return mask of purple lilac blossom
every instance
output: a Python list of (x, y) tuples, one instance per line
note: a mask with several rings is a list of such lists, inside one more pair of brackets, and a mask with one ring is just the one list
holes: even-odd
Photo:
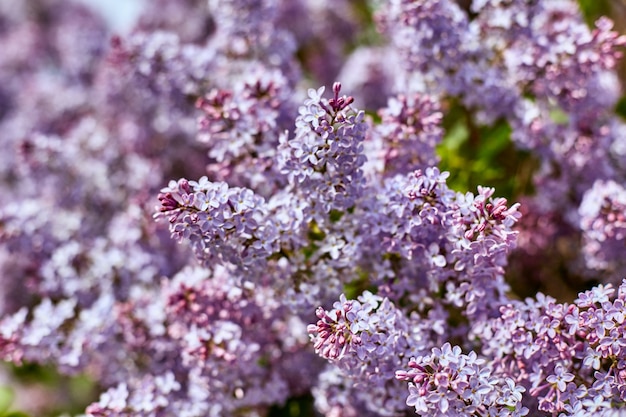
[(389, 49), (380, 47), (360, 47), (352, 52), (345, 62), (336, 78), (342, 80), (342, 86), (350, 92), (360, 107), (367, 111), (375, 111), (382, 108), (386, 105), (388, 97), (392, 95), (396, 79), (394, 70), (397, 64), (393, 61), (398, 59)]
[[(369, 265), (372, 270), (382, 272), (380, 279), (376, 273), (371, 278), (381, 292), (396, 301), (424, 290), (437, 293), (442, 290), (449, 305), (465, 308), (468, 315), (477, 317), (487, 313), (491, 307), (480, 300), (486, 297), (492, 300), (503, 300), (507, 288), (503, 276), (507, 253), (515, 247), (516, 232), (511, 229), (518, 217), (517, 204), (507, 208), (505, 199), (492, 199), (494, 189), (480, 187), (478, 195), (457, 193), (449, 189), (445, 182), (448, 172), (441, 173), (437, 168), (429, 168), (424, 172), (418, 171), (405, 177), (393, 177), (386, 181), (382, 192), (375, 193), (363, 206), (364, 232), (363, 246), (367, 255), (363, 258), (367, 265), (369, 261), (380, 263), (380, 267)], [(380, 268), (387, 261), (391, 267)]]
[(311, 210), (310, 215), (318, 221), (332, 210), (348, 210), (362, 194), (364, 185), (364, 176), (361, 168), (365, 162), (363, 146), (367, 125), (364, 119), (364, 112), (352, 108), (353, 96), (339, 96), (341, 84), (336, 82), (333, 86), (333, 98), (327, 100), (322, 98), (324, 87), (308, 90), (309, 97), (299, 109), (299, 115), (296, 119), (296, 131), (293, 140), (282, 136), (279, 148), (279, 162), (282, 173), (288, 176), (290, 184), (301, 197), (307, 199)]
[(189, 240), (195, 255), (207, 265), (218, 263), (230, 263), (242, 267), (263, 268), (265, 260), (278, 250), (278, 225), (269, 218), (269, 210), (263, 198), (257, 195), (250, 189), (230, 187), (225, 182), (211, 182), (203, 176), (198, 182), (181, 179), (177, 182), (172, 180), (167, 188), (162, 189), (158, 197), (161, 203), (157, 217), (164, 217), (168, 220), (172, 237), (179, 242)]
[(417, 93), (410, 96), (401, 95), (390, 98), (386, 107), (380, 110), (381, 124), (377, 126), (376, 134), (382, 136), (384, 157), (383, 155), (385, 171), (385, 176), (393, 176), (397, 174), (405, 174), (420, 169), (424, 169), (438, 165), (439, 159), (435, 152), (435, 147), (441, 142), (443, 135), (441, 125), (442, 115), (438, 101), (433, 97)]
[(596, 287), (580, 294), (573, 304), (558, 303), (552, 298), (539, 293), (535, 299), (516, 301), (501, 307), (501, 316), (491, 321), (487, 321), (475, 330), (475, 335), (485, 354), (492, 358), (492, 365), (496, 370), (510, 375), (531, 394), (522, 401), (530, 406), (538, 400), (538, 409), (543, 412), (568, 414), (568, 410), (579, 410), (587, 415), (623, 405), (625, 397), (623, 363), (622, 356), (624, 343), (623, 327), (624, 317), (623, 309), (626, 284), (622, 283), (613, 297), (615, 290), (610, 284)]
[[(575, 1), (566, 0), (546, 2), (522, 1), (480, 1), (471, 3), (472, 19), (452, 1), (401, 1), (385, 2), (377, 12), (379, 24), (402, 58), (404, 74), (399, 76), (405, 90), (458, 98), (475, 113), (478, 123), (487, 125), (504, 118), (511, 127), (513, 142), (522, 149), (531, 150), (538, 157), (539, 169), (532, 179), (537, 193), (530, 202), (537, 215), (555, 219), (554, 212), (566, 223), (560, 230), (572, 230), (568, 240), (573, 243), (582, 239), (577, 210), (583, 196), (597, 180), (623, 182), (625, 169), (620, 144), (623, 140), (622, 124), (612, 112), (620, 89), (614, 69), (626, 39), (613, 30), (612, 22), (605, 18), (598, 19), (591, 30), (585, 23)], [(561, 258), (569, 275), (595, 277), (593, 270), (586, 267), (584, 260)], [(521, 234), (533, 234), (532, 229), (520, 229)], [(572, 251), (582, 253), (579, 246)]]
[(587, 266), (591, 269), (602, 273), (606, 280), (616, 282), (626, 276), (626, 266), (623, 261), (622, 255), (626, 241), (626, 190), (622, 185), (611, 180), (607, 181), (598, 180), (584, 196), (579, 209), (581, 230), (583, 231), (583, 245), (582, 249)]
[(447, 342), (440, 348), (432, 348), (431, 353), (411, 358), (408, 364), (408, 370), (398, 370), (395, 376), (400, 380), (409, 381), (408, 388), (409, 393), (405, 404), (414, 408), (418, 416), (454, 416), (477, 415), (526, 416), (530, 410), (522, 406), (522, 394), (525, 390), (522, 386), (518, 386), (510, 377), (494, 374), (485, 359), (480, 358), (473, 351), (466, 355), (462, 353), (461, 348)]
[(232, 184), (251, 187), (268, 196), (284, 185), (284, 179), (273, 162), (281, 134), (291, 126), (290, 116), (293, 112), (291, 96), (292, 92), (286, 80), (279, 71), (260, 67), (249, 69), (250, 73), (236, 83), (232, 89), (214, 89), (198, 99), (196, 105), (204, 114), (198, 121), (198, 141), (209, 146), (208, 156), (213, 160), (207, 167), (207, 171), (212, 174), (212, 180), (227, 180)]
[[(404, 390), (403, 384), (394, 383), (394, 373), (400, 362), (405, 362), (409, 357), (421, 353), (429, 343), (429, 330), (427, 321), (420, 322), (419, 317), (414, 317), (410, 320), (386, 298), (384, 299), (366, 291), (356, 300), (347, 300), (343, 294), (333, 306), (333, 310), (327, 311), (319, 307), (316, 313), (319, 319), (316, 325), (309, 325), (308, 331), (314, 344), (315, 352), (337, 366), (345, 378), (352, 383), (357, 392), (366, 390), (367, 395), (356, 395), (367, 410), (385, 415), (393, 415), (404, 410), (404, 403), (398, 400), (403, 396), (399, 393)], [(375, 386), (381, 389), (370, 389)]]
[[(340, 78), (339, 74), (345, 64), (345, 53), (353, 48), (357, 42), (357, 38), (361, 32), (367, 30), (357, 8), (367, 6), (367, 2), (350, 0), (281, 0), (277, 24), (291, 33), (297, 46), (299, 58), (306, 73), (321, 85), (330, 85), (333, 81), (340, 79), (348, 83), (348, 78)], [(355, 73), (349, 76), (354, 77)]]

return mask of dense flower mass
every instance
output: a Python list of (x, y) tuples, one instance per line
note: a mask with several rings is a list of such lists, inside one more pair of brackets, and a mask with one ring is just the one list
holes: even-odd
[[(0, 189), (5, 199), (0, 208), (0, 354), (5, 363), (0, 380), (16, 387), (14, 408), (39, 416), (76, 414), (84, 417), (471, 416), (612, 416), (626, 413), (626, 123), (614, 111), (621, 95), (617, 66), (626, 42), (607, 17), (587, 26), (575, 0), (370, 0), (156, 0), (140, 11), (129, 31), (113, 32), (105, 18), (84, 4), (66, 0), (0, 2)], [(21, 399), (25, 374), (46, 372), (43, 406)], [(503, 190), (486, 180), (512, 167), (528, 179), (504, 178), (511, 187)], [(78, 398), (56, 404), (54, 398), (69, 398), (67, 377), (91, 386)]]
[(521, 405), (524, 388), (516, 385), (512, 378), (493, 375), (489, 366), (484, 366), (485, 360), (479, 359), (474, 351), (466, 355), (461, 353), (461, 348), (457, 346), (452, 347), (447, 341), (441, 348), (432, 348), (431, 354), (410, 359), (408, 371), (401, 370), (396, 373), (397, 379), (409, 381), (409, 395), (405, 404), (415, 407), (417, 415), (440, 416), (490, 415), (507, 416), (525, 416), (529, 410)]

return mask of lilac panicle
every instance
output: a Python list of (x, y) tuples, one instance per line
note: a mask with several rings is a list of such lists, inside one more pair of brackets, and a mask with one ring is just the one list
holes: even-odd
[(435, 147), (441, 142), (443, 135), (441, 124), (443, 115), (436, 99), (427, 95), (415, 94), (409, 96), (401, 95), (390, 98), (387, 107), (378, 112), (382, 120), (380, 124), (376, 126), (376, 134), (382, 136), (382, 156), (385, 176), (393, 176), (397, 174), (406, 174), (419, 169), (424, 169), (437, 165), (439, 159), (435, 152)]
[[(298, 59), (304, 69), (313, 80), (320, 85), (329, 85), (335, 80), (340, 79), (344, 82), (349, 82), (348, 77), (340, 77), (339, 74), (344, 64), (346, 51), (350, 50), (360, 42), (356, 39), (363, 30), (367, 30), (366, 23), (363, 19), (358, 7), (352, 0), (343, 0), (293, 1), (279, 0), (279, 18), (271, 32), (276, 34), (276, 27), (282, 28), (291, 33), (298, 49)], [(358, 76), (352, 71), (351, 77)]]
[(241, 79), (235, 80), (232, 88), (215, 88), (196, 101), (196, 106), (203, 114), (198, 120), (198, 134), (197, 139), (208, 147), (208, 155), (211, 159), (206, 170), (212, 173), (213, 180), (228, 180), (229, 184), (250, 187), (269, 196), (285, 183), (284, 176), (279, 173), (274, 163), (276, 151), (281, 133), (292, 124), (291, 113), (293, 107), (291, 97), (291, 88), (281, 72), (259, 66), (248, 69), (250, 73)]
[(212, 182), (203, 176), (198, 182), (185, 180), (171, 181), (168, 187), (162, 189), (159, 195), (160, 206), (155, 217), (168, 219), (171, 236), (179, 242), (188, 241), (199, 260), (208, 265), (215, 263), (228, 263), (247, 268), (261, 268), (268, 257), (279, 250), (279, 226), (268, 216), (269, 212), (265, 200), (249, 189), (230, 187), (225, 182)]
[(368, 46), (361, 46), (353, 51), (346, 59), (338, 75), (334, 78), (342, 80), (342, 86), (351, 93), (359, 107), (366, 111), (374, 111), (385, 107), (389, 97), (393, 95), (396, 76), (397, 57), (393, 50), (384, 47)]
[(260, 62), (272, 67), (279, 68), (281, 72), (291, 83), (295, 83), (299, 80), (300, 74), (299, 67), (294, 58), (297, 47), (291, 32), (277, 25), (281, 15), (281, 1), (275, 0), (262, 0), (258, 1), (240, 0), (208, 0), (208, 8), (216, 27), (215, 33), (209, 43), (229, 60), (230, 71), (238, 66), (234, 62), (239, 61)]
[(428, 322), (409, 321), (405, 315), (386, 298), (384, 299), (366, 291), (355, 300), (347, 300), (343, 294), (329, 312), (318, 306), (316, 313), (319, 320), (308, 328), (316, 353), (338, 367), (343, 375), (357, 387), (370, 387), (368, 395), (359, 397), (367, 410), (385, 415), (392, 415), (402, 410), (404, 405), (401, 401), (402, 384), (393, 381), (398, 362), (423, 351), (429, 340)]
[(409, 381), (408, 388), (409, 393), (405, 404), (415, 408), (416, 415), (425, 416), (456, 416), (477, 415), (526, 416), (530, 411), (522, 405), (522, 395), (525, 390), (522, 386), (516, 385), (514, 380), (504, 375), (500, 376), (494, 373), (486, 360), (479, 357), (473, 351), (464, 355), (460, 347), (446, 343), (440, 347), (433, 348), (429, 354), (411, 358), (406, 369), (398, 370), (395, 377), (400, 380)]
[[(532, 179), (536, 194), (529, 202), (538, 218), (553, 218), (559, 222), (550, 227), (559, 232), (572, 249), (560, 252), (549, 245), (536, 252), (540, 254), (552, 253), (545, 268), (552, 271), (566, 270), (569, 276), (596, 277), (589, 255), (577, 256), (586, 250), (578, 243), (584, 233), (579, 220), (578, 208), (584, 196), (597, 180), (624, 182), (622, 123), (613, 113), (621, 91), (615, 67), (622, 55), (626, 39), (615, 30), (610, 20), (603, 17), (588, 27), (576, 1), (564, 0), (546, 2), (474, 0), (470, 7), (471, 16), (453, 1), (392, 1), (383, 3), (377, 13), (379, 24), (396, 49), (403, 63), (399, 78), (403, 93), (416, 92), (436, 95), (443, 101), (457, 99), (471, 111), (479, 125), (506, 121), (512, 129), (511, 139), (517, 147), (530, 151), (538, 158), (539, 166)], [(534, 231), (520, 228), (524, 243), (532, 240)], [(623, 278), (616, 272), (614, 282)]]
[(475, 329), (475, 334), (483, 344), (483, 352), (491, 357), (494, 369), (512, 376), (518, 384), (526, 388), (529, 395), (523, 399), (531, 407), (533, 398), (537, 400), (539, 411), (554, 413), (565, 413), (574, 409), (592, 413), (606, 412), (614, 406), (623, 407), (626, 399), (626, 381), (622, 365), (626, 344), (624, 334), (624, 296), (626, 292), (626, 284), (622, 283), (614, 297), (615, 290), (610, 284), (597, 286), (580, 294), (573, 304), (558, 303), (553, 298), (540, 293), (537, 298), (524, 301), (514, 301), (501, 307), (501, 316), (482, 324)]
[(362, 111), (354, 110), (351, 106), (353, 98), (349, 96), (339, 96), (341, 84), (336, 82), (333, 86), (333, 99), (323, 99), (324, 87), (308, 90), (309, 97), (299, 109), (299, 114), (296, 120), (296, 131), (293, 140), (282, 136), (279, 152), (279, 162), (282, 172), (287, 175), (291, 186), (297, 194), (307, 199), (311, 208), (311, 216), (320, 219), (333, 210), (343, 211), (352, 207), (363, 192), (364, 182), (362, 167), (365, 162), (363, 151), (363, 142), (367, 126)]
[[(466, 9), (453, 0), (387, 0), (374, 2), (381, 36), (373, 34), (365, 2), (342, 0), (154, 0), (131, 31), (111, 36), (105, 22), (83, 6), (64, 0), (33, 0), (26, 2), (0, 2), (0, 185), (5, 201), (0, 207), (0, 357), (9, 363), (53, 365), (63, 375), (86, 374), (102, 392), (86, 411), (88, 417), (237, 416), (263, 417), (312, 397), (318, 413), (331, 417), (511, 415), (608, 416), (626, 409), (626, 286), (623, 266), (626, 167), (625, 124), (613, 113), (621, 92), (615, 68), (626, 41), (604, 17), (588, 28), (574, 0), (474, 0)], [(473, 134), (493, 124), (510, 126), (512, 143), (536, 157), (535, 194), (522, 199), (530, 221), (520, 222), (520, 205), (509, 203), (486, 184), (471, 192), (454, 191), (434, 149), (443, 138), (443, 113), (461, 109)], [(562, 269), (602, 283), (568, 303), (540, 294), (522, 301), (504, 278), (512, 266), (526, 288), (537, 277), (530, 263), (547, 262), (550, 280), (560, 277)], [(305, 87), (333, 82), (331, 93)], [(565, 245), (568, 262), (550, 259)], [(157, 220), (151, 218), (152, 197), (158, 196)], [(508, 262), (520, 238), (524, 252)], [(530, 246), (540, 257), (524, 260)]]
[(475, 37), (470, 31), (467, 15), (451, 0), (416, 1), (392, 0), (387, 2), (377, 13), (377, 22), (381, 31), (389, 36), (402, 57), (403, 66), (408, 72), (414, 72), (421, 80), (410, 80), (409, 82), (427, 83), (431, 88), (439, 88), (432, 84), (438, 81), (444, 81), (442, 87), (450, 89), (452, 94), (460, 92), (460, 87), (455, 80), (459, 63), (470, 58), (468, 49), (475, 46)]
[(583, 245), (582, 249), (586, 264), (589, 268), (605, 276), (605, 280), (616, 282), (626, 276), (626, 265), (623, 260), (624, 245), (626, 241), (626, 190), (622, 185), (611, 180), (607, 181), (598, 180), (594, 183), (593, 187), (586, 192), (579, 208), (580, 220), (580, 226), (583, 233)]
[[(178, 343), (183, 366), (187, 373), (199, 372), (208, 385), (207, 398), (202, 402), (211, 407), (219, 403), (225, 413), (248, 407), (259, 407), (284, 401), (289, 395), (300, 394), (310, 387), (311, 380), (298, 380), (299, 376), (307, 375), (314, 380), (316, 364), (315, 357), (307, 348), (306, 328), (302, 321), (284, 308), (271, 288), (248, 284), (243, 287), (238, 286), (238, 280), (226, 269), (218, 268), (209, 276), (206, 270), (196, 268), (182, 271), (163, 289), (166, 298), (167, 334)], [(298, 372), (292, 365), (300, 361), (304, 362)]]
[[(387, 179), (382, 187), (368, 198), (361, 208), (363, 237), (361, 245), (365, 247), (364, 261), (380, 263), (379, 267), (367, 266), (380, 272), (381, 276), (373, 275), (372, 279), (393, 301), (401, 299), (413, 292), (425, 290), (435, 292), (443, 291), (451, 304), (464, 308), (469, 316), (479, 317), (504, 300), (507, 287), (503, 277), (507, 254), (515, 247), (517, 232), (512, 229), (519, 216), (517, 203), (508, 207), (505, 199), (493, 198), (494, 189), (480, 186), (478, 195), (457, 193), (449, 189), (445, 181), (449, 174), (431, 166), (423, 172), (419, 170), (405, 177), (398, 176)], [(384, 267), (384, 259), (393, 256), (392, 268)], [(485, 299), (491, 300), (494, 304), (484, 303)]]

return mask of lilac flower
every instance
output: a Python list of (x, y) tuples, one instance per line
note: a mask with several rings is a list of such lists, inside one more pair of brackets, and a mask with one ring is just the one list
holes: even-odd
[[(284, 76), (278, 71), (260, 67), (249, 68), (250, 74), (235, 83), (232, 89), (216, 88), (196, 101), (196, 105), (204, 114), (198, 121), (199, 131), (198, 140), (209, 147), (208, 156), (214, 160), (209, 166), (217, 173), (215, 179), (226, 180), (219, 173), (227, 173), (229, 182), (234, 185), (249, 186), (262, 190), (267, 193), (274, 192), (276, 187), (281, 185), (282, 177), (273, 169), (273, 159), (281, 133), (288, 127), (289, 115), (292, 105), (289, 95), (291, 91)], [(233, 159), (239, 161), (239, 166), (245, 169), (235, 167), (230, 163)], [(263, 184), (272, 177), (275, 184)]]
[(309, 89), (309, 97), (299, 109), (300, 114), (296, 121), (295, 139), (289, 140), (283, 139), (279, 151), (281, 171), (288, 176), (291, 184), (310, 201), (314, 201), (319, 207), (312, 210), (311, 215), (318, 219), (332, 210), (346, 210), (353, 206), (362, 193), (364, 182), (362, 167), (365, 162), (362, 143), (365, 136), (366, 125), (363, 112), (354, 110), (350, 106), (354, 98), (339, 95), (341, 84), (336, 82), (333, 86), (334, 97), (328, 100), (321, 99), (324, 87), (317, 90)]
[(583, 231), (584, 241), (583, 251), (587, 265), (591, 268), (603, 272), (618, 279), (623, 279), (623, 268), (620, 255), (625, 237), (624, 228), (626, 224), (626, 195), (623, 187), (614, 181), (602, 181), (598, 180), (589, 191), (585, 193), (579, 209), (581, 230)]
[(442, 139), (443, 132), (440, 125), (442, 117), (436, 98), (425, 95), (416, 94), (409, 97), (402, 95), (389, 99), (387, 108), (381, 109), (379, 113), (382, 119), (382, 123), (377, 125), (376, 134), (381, 136), (383, 141), (383, 147), (385, 154), (381, 156), (384, 164), (384, 172), (386, 176), (392, 176), (399, 173), (404, 174), (420, 169), (424, 169), (434, 166), (438, 163), (438, 158), (435, 153), (435, 148)]
[[(308, 331), (313, 341), (316, 353), (337, 365), (344, 375), (357, 383), (366, 380), (376, 384), (383, 384), (386, 395), (395, 398), (397, 402), (401, 386), (397, 384), (390, 384), (386, 381), (393, 380), (396, 358), (403, 357), (422, 350), (425, 334), (421, 335), (418, 328), (411, 329), (408, 321), (388, 299), (384, 299), (365, 291), (357, 300), (347, 300), (343, 294), (330, 312), (319, 307), (316, 313), (319, 319), (316, 325), (309, 325)], [(399, 410), (400, 403), (379, 404), (376, 396), (365, 400), (366, 407), (372, 411), (383, 409), (387, 413)]]
[(99, 402), (90, 406), (87, 410), (87, 415), (92, 416), (106, 415), (106, 413), (115, 412), (123, 412), (126, 407), (128, 396), (129, 395), (126, 383), (123, 383), (118, 386), (109, 390), (101, 395)]
[(182, 179), (177, 182), (172, 181), (169, 187), (162, 189), (159, 198), (162, 204), (156, 217), (167, 217), (172, 235), (178, 241), (189, 240), (196, 255), (204, 262), (227, 262), (240, 266), (254, 268), (262, 264), (273, 253), (278, 251), (278, 234), (271, 232), (278, 227), (266, 218), (268, 211), (264, 199), (256, 195), (250, 189), (230, 188), (224, 183), (212, 183), (202, 177), (199, 182), (192, 182)]
[(548, 382), (556, 385), (557, 389), (562, 392), (565, 391), (567, 383), (573, 381), (574, 375), (570, 373), (566, 372), (562, 366), (557, 365), (554, 370), (554, 374), (547, 377), (546, 380)]
[(397, 66), (394, 62), (398, 59), (395, 55), (394, 51), (383, 47), (361, 46), (354, 50), (346, 59), (338, 75), (334, 78), (342, 80), (342, 84), (354, 97), (356, 102), (365, 110), (373, 111), (385, 107), (388, 97), (392, 96), (396, 73), (393, 69)]
[(503, 380), (494, 375), (488, 367), (481, 367), (486, 362), (481, 359), (473, 352), (467, 355), (462, 354), (460, 347), (446, 343), (440, 348), (434, 347), (429, 355), (412, 358), (409, 363), (409, 371), (402, 370), (396, 371), (396, 377), (401, 380), (409, 381), (409, 396), (407, 400), (407, 405), (414, 406), (417, 415), (433, 415), (437, 416), (452, 415), (461, 415), (468, 410), (475, 413), (497, 413), (501, 415), (522, 416), (528, 414), (528, 409), (521, 406), (521, 395), (509, 395), (506, 402), (502, 402), (499, 385), (505, 386), (514, 392), (523, 392), (523, 387), (516, 387), (511, 379)]
[(279, 1), (267, 0), (252, 2), (245, 0), (209, 0), (208, 9), (211, 16), (216, 25), (216, 32), (211, 41), (215, 48), (221, 51), (225, 56), (242, 61), (260, 61), (279, 68), (284, 75), (293, 83), (297, 82), (299, 75), (299, 71), (293, 56), (297, 48), (292, 33), (275, 25), (280, 18), (281, 10)]

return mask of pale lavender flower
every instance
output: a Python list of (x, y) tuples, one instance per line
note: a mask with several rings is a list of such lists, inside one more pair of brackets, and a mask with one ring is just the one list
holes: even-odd
[(587, 266), (592, 269), (607, 275), (608, 280), (618, 281), (622, 279), (626, 270), (622, 258), (623, 248), (626, 237), (626, 190), (618, 183), (612, 180), (606, 181), (599, 180), (594, 183), (593, 187), (586, 192), (579, 208), (580, 220), (580, 226), (583, 232), (583, 252)]
[(378, 111), (383, 123), (376, 126), (375, 134), (381, 136), (382, 142), (383, 154), (378, 157), (382, 159), (385, 176), (393, 176), (397, 174), (406, 174), (419, 169), (423, 170), (436, 165), (439, 161), (434, 149), (442, 141), (443, 132), (441, 125), (442, 115), (436, 98), (425, 95), (416, 94), (408, 96), (400, 95), (390, 98), (386, 107)]
[[(418, 415), (444, 416), (449, 415), (460, 416), (467, 412), (514, 416), (525, 416), (529, 410), (522, 406), (520, 392), (524, 391), (523, 387), (516, 386), (511, 379), (499, 377), (485, 364), (485, 360), (477, 357), (476, 353), (463, 354), (460, 347), (446, 343), (440, 348), (432, 348), (431, 353), (410, 359), (407, 370), (402, 369), (396, 372), (396, 378), (408, 382), (409, 395), (406, 401), (408, 406), (413, 406)], [(518, 394), (509, 395), (505, 402), (501, 396), (500, 385)]]
[(294, 139), (282, 138), (279, 153), (279, 161), (282, 172), (289, 177), (289, 181), (297, 194), (305, 196), (311, 207), (309, 215), (314, 217), (319, 221), (332, 210), (345, 210), (351, 208), (361, 196), (363, 192), (364, 182), (362, 167), (365, 162), (362, 143), (365, 137), (366, 125), (363, 112), (352, 109), (353, 98), (348, 96), (339, 96), (341, 84), (336, 82), (333, 86), (333, 98), (327, 100), (322, 98), (324, 87), (317, 90), (309, 89), (309, 97), (299, 109), (299, 115), (296, 121), (296, 130)]
[(313, 341), (316, 353), (338, 366), (342, 374), (358, 386), (366, 381), (381, 390), (386, 396), (394, 399), (381, 404), (376, 395), (363, 399), (367, 409), (387, 414), (399, 411), (403, 404), (399, 400), (398, 395), (402, 390), (401, 384), (389, 384), (394, 377), (396, 358), (409, 357), (424, 350), (429, 331), (427, 323), (413, 324), (388, 300), (374, 295), (366, 291), (356, 300), (348, 300), (342, 294), (339, 301), (334, 303), (332, 310), (327, 311), (320, 307), (316, 311), (318, 318), (317, 324), (307, 327)]

